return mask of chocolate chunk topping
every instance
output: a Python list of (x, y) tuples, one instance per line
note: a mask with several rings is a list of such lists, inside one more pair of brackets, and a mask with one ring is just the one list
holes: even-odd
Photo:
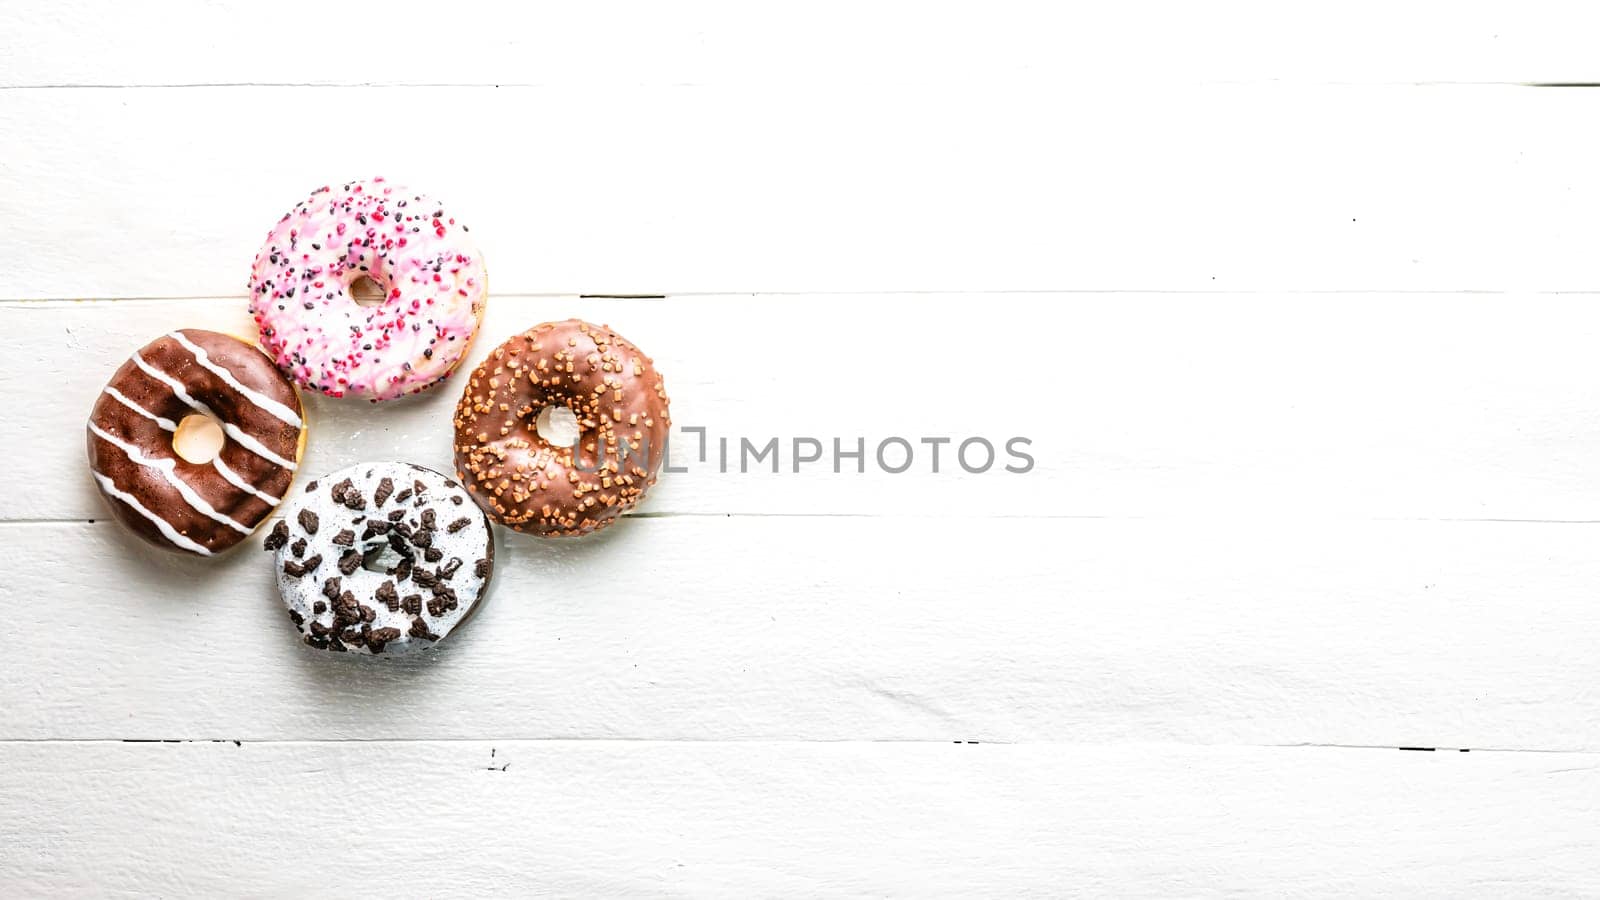
[(410, 636), (430, 640), (437, 640), (437, 636), (431, 632), (425, 620), (419, 616), (413, 620), (409, 632)]
[(490, 568), (489, 560), (483, 557), (475, 562), (474, 572), (477, 578), (484, 578), (488, 576)]
[(407, 579), (411, 576), (413, 567), (413, 561), (411, 557), (407, 556), (398, 564), (394, 572), (395, 576), (398, 581), (403, 581)]
[(318, 621), (313, 620), (309, 626), (309, 630), (311, 634), (319, 638), (324, 637), (329, 633), (329, 628)]
[(425, 548), (432, 546), (433, 532), (430, 528), (425, 527), (416, 531), (412, 537), (412, 541), (416, 546)]
[(296, 578), (303, 577), (308, 571), (304, 565), (296, 560), (290, 559), (283, 562), (283, 571), (290, 576)]
[(314, 614), (319, 616), (325, 613), (328, 607), (326, 601), (319, 600), (314, 602), (313, 609)]
[(382, 583), (375, 593), (375, 600), (382, 603), (392, 612), (397, 612), (399, 608), (399, 597), (393, 580)]
[(359, 621), (358, 605), (350, 592), (343, 592), (335, 603), (333, 622), (333, 629), (343, 629), (350, 625), (355, 624)]
[(427, 487), (419, 480), (414, 480), (413, 487), (414, 491), (420, 501), (422, 495), (426, 493)]
[(422, 597), (418, 594), (412, 594), (406, 596), (401, 599), (401, 607), (406, 613), (416, 616), (421, 614), (422, 606)]
[(353, 545), (355, 537), (354, 532), (349, 529), (343, 529), (331, 540), (335, 545), (349, 546)]
[(403, 518), (405, 514), (405, 509), (395, 509), (387, 514), (388, 519), (391, 523), (396, 522)]
[(413, 580), (419, 585), (423, 587), (431, 587), (437, 583), (437, 574), (427, 569), (418, 567), (413, 571)]
[(341, 573), (345, 575), (349, 575), (362, 565), (363, 554), (359, 550), (352, 549), (345, 552), (339, 560), (338, 567)]
[(313, 480), (307, 484), (304, 493), (311, 493), (315, 491), (319, 485), (319, 480)]
[(302, 528), (309, 534), (315, 534), (319, 526), (319, 519), (315, 512), (308, 509), (302, 509), (298, 515), (298, 521)]
[(405, 557), (409, 558), (414, 555), (409, 544), (401, 534), (395, 532), (391, 532), (388, 537), (388, 541), (391, 547), (398, 553)]
[(436, 514), (434, 509), (428, 508), (421, 513), (420, 519), (422, 527), (426, 529), (432, 530), (436, 528)]
[(331, 576), (323, 583), (322, 593), (330, 601), (337, 599), (341, 591), (342, 579), (338, 576)]
[(446, 529), (447, 533), (454, 534), (471, 524), (471, 519), (467, 517), (462, 517), (450, 523)]
[(403, 504), (411, 497), (413, 492), (411, 488), (406, 488), (401, 491), (395, 497), (396, 502)]
[(298, 558), (303, 556), (306, 548), (306, 541), (302, 538), (297, 538), (290, 547), (292, 554)]
[(273, 551), (282, 548), (287, 542), (289, 532), (287, 522), (279, 520), (263, 543), (264, 550)]
[(367, 522), (362, 535), (362, 540), (366, 541), (375, 536), (387, 534), (391, 530), (392, 524), (386, 521), (375, 520)]
[(381, 507), (393, 492), (394, 488), (393, 482), (391, 478), (383, 477), (380, 482), (374, 493), (374, 501), (377, 506)]
[(373, 629), (367, 638), (369, 649), (374, 653), (379, 653), (383, 651), (386, 644), (399, 638), (401, 634), (398, 628), (388, 627)]
[(443, 558), (443, 552), (435, 547), (427, 547), (424, 552), (424, 559), (428, 562), (432, 563), (437, 562)]
[(322, 561), (322, 556), (319, 554), (306, 558), (303, 564), (306, 571), (309, 572), (316, 570), (320, 565)]
[(294, 610), (288, 610), (288, 614), (297, 627), (303, 627), (305, 620), (303, 616), (298, 612)]
[(453, 495), (450, 499), (454, 505), (461, 505), (463, 502), (463, 497), (459, 495)]
[(336, 503), (343, 504), (345, 501), (345, 496), (346, 492), (352, 489), (353, 485), (351, 479), (346, 478), (333, 486), (330, 491), (330, 496)]
[(358, 490), (350, 489), (345, 492), (343, 502), (346, 507), (352, 510), (362, 510), (366, 508), (366, 500)]
[(439, 570), (439, 577), (448, 581), (453, 576), (463, 563), (462, 559), (453, 556), (448, 563)]
[(374, 621), (376, 613), (372, 607), (365, 605), (359, 605), (359, 612), (361, 621), (365, 623), (370, 623)]

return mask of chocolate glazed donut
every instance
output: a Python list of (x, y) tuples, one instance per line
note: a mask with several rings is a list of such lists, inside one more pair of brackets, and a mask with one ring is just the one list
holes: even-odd
[[(547, 536), (577, 536), (603, 528), (640, 500), (655, 479), (665, 454), (670, 423), (669, 404), (662, 379), (648, 356), (608, 328), (575, 319), (539, 325), (504, 342), (472, 373), (454, 414), (456, 477), (493, 520), (518, 531)], [(580, 430), (575, 446), (555, 446), (538, 434), (535, 419), (546, 406), (566, 407), (575, 414)]]
[[(281, 502), (293, 478), (304, 437), (303, 409), (295, 389), (262, 352), (235, 337), (208, 331), (190, 329), (170, 333), (143, 347), (118, 369), (97, 400), (87, 425), (87, 450), (91, 472), (117, 519), (139, 536), (163, 549), (209, 556), (233, 547), (257, 528)], [(220, 422), (226, 440), (217, 456), (208, 463), (192, 463), (175, 454), (171, 441), (181, 419), (195, 412), (211, 416)]]

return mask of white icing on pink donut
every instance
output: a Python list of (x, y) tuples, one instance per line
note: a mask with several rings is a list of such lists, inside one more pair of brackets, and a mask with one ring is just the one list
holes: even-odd
[[(381, 401), (421, 391), (445, 379), (465, 355), (481, 320), (486, 300), (486, 278), (482, 256), (462, 226), (431, 198), (376, 179), (322, 188), (298, 205), (273, 228), (252, 266), (250, 309), (260, 331), (262, 345), (281, 370), (301, 386), (333, 397), (354, 396)], [(380, 306), (361, 306), (348, 293), (349, 285), (365, 274), (387, 292)]]

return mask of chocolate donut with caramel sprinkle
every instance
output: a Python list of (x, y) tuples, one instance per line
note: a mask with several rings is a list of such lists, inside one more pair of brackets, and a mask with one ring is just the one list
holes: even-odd
[[(260, 350), (234, 337), (209, 331), (188, 329), (172, 332), (144, 346), (117, 370), (96, 401), (87, 424), (88, 463), (95, 481), (120, 522), (142, 538), (163, 549), (209, 556), (231, 548), (252, 532), (278, 507), (292, 480), (304, 442), (303, 408), (295, 388)], [(219, 453), (207, 463), (190, 462), (175, 452), (172, 441), (181, 421), (193, 412), (218, 421), (225, 439)]]
[[(546, 536), (580, 536), (607, 526), (641, 499), (655, 479), (665, 456), (670, 425), (669, 404), (662, 378), (647, 355), (609, 328), (573, 319), (538, 325), (502, 344), (472, 373), (456, 409), (454, 420), (456, 475), (493, 520), (516, 530)], [(539, 434), (536, 419), (545, 407), (565, 407), (574, 414), (580, 432), (573, 446), (556, 446)]]

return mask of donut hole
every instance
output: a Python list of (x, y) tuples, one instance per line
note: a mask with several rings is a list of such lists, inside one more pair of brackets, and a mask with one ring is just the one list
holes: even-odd
[(226, 439), (220, 422), (211, 416), (199, 413), (194, 413), (182, 418), (173, 434), (172, 441), (173, 450), (179, 457), (192, 464), (208, 464), (219, 455)]
[(541, 409), (535, 421), (536, 430), (540, 437), (554, 447), (573, 447), (579, 438), (580, 431), (577, 416), (569, 407), (556, 405), (549, 405)]
[(381, 574), (386, 574), (396, 568), (400, 563), (403, 557), (387, 542), (381, 542), (368, 547), (363, 553), (362, 566), (365, 570)]
[(387, 292), (378, 282), (368, 275), (361, 275), (351, 282), (347, 290), (348, 294), (358, 305), (371, 307), (382, 305), (386, 298)]

